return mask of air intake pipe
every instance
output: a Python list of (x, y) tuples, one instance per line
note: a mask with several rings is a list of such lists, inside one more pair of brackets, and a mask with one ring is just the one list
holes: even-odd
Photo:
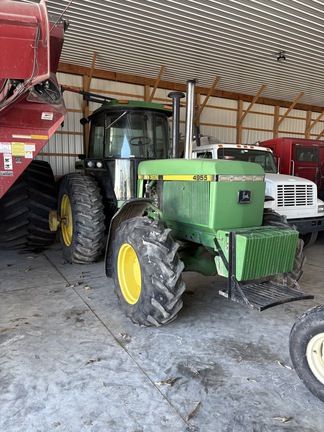
[(195, 86), (198, 81), (197, 79), (187, 80), (187, 87), (186, 110), (186, 123), (185, 136), (185, 140), (184, 159), (192, 159), (192, 146), (193, 134), (194, 112)]
[(171, 157), (174, 158), (179, 158), (179, 136), (180, 114), (180, 99), (184, 97), (186, 95), (182, 92), (169, 92), (168, 97), (172, 99), (173, 107), (172, 131), (172, 146)]

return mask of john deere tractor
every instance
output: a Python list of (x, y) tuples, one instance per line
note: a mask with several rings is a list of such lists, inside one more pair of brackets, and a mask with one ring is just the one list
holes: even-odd
[[(137, 198), (126, 201), (112, 219), (105, 257), (106, 275), (114, 277), (115, 289), (122, 310), (135, 323), (145, 326), (166, 324), (175, 319), (182, 306), (182, 295), (186, 287), (181, 276), (184, 270), (196, 271), (206, 275), (220, 275), (227, 278), (227, 288), (219, 291), (221, 295), (260, 310), (289, 301), (312, 297), (301, 292), (298, 281), (302, 273), (302, 241), (298, 239), (298, 232), (289, 226), (285, 219), (273, 211), (264, 214), (265, 184), (265, 173), (260, 165), (247, 162), (219, 160), (190, 159), (192, 139), (186, 135), (185, 159), (158, 160), (141, 162), (138, 167), (137, 186)], [(188, 82), (188, 93), (193, 92), (194, 82)], [(187, 121), (192, 117), (188, 102)], [(187, 94), (187, 101), (194, 98)]]
[[(298, 283), (302, 270), (301, 243), (298, 238), (298, 232), (290, 227), (281, 216), (273, 212), (263, 213), (265, 190), (264, 171), (259, 164), (238, 161), (190, 159), (192, 153), (190, 133), (186, 134), (185, 159), (175, 157), (177, 128), (173, 128), (173, 149), (169, 147), (168, 119), (172, 112), (163, 106), (129, 101), (125, 104), (114, 101), (104, 104), (91, 118), (91, 149), (87, 158), (82, 161), (84, 175), (72, 174), (65, 177), (60, 186), (58, 218), (61, 222), (61, 237), (65, 258), (71, 262), (93, 261), (100, 254), (104, 242), (105, 220), (108, 227), (105, 261), (106, 275), (114, 279), (116, 293), (122, 310), (135, 323), (145, 326), (166, 324), (175, 319), (182, 306), (182, 295), (186, 287), (181, 276), (184, 270), (197, 271), (206, 275), (218, 274), (227, 278), (227, 289), (219, 292), (223, 296), (261, 310), (280, 303), (311, 297), (301, 292)], [(187, 124), (192, 119), (194, 82), (188, 82), (186, 131), (193, 130)], [(174, 96), (174, 114), (179, 110), (179, 94)]]

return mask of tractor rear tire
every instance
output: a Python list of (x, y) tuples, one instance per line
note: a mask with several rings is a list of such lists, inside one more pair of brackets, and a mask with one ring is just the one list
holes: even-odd
[(289, 341), (289, 350), (292, 363), (297, 374), (306, 387), (318, 398), (324, 402), (324, 363), (323, 358), (324, 336), (324, 304), (313, 308), (307, 311), (297, 319), (291, 330)]
[(144, 217), (137, 217), (125, 221), (118, 227), (113, 245), (113, 274), (115, 289), (121, 309), (133, 322), (142, 326), (160, 326), (168, 323), (175, 319), (183, 304), (181, 297), (185, 289), (185, 285), (182, 279), (182, 272), (185, 266), (179, 259), (177, 251), (179, 246), (172, 238), (170, 234), (171, 229), (166, 229), (160, 222)]
[(63, 177), (59, 187), (58, 208), (58, 213), (62, 219), (59, 234), (64, 259), (70, 263), (84, 264), (94, 262), (98, 260), (103, 251), (104, 245), (105, 220), (104, 209), (102, 198), (99, 187), (95, 179), (89, 176), (83, 176), (79, 174), (70, 174)]
[(54, 176), (50, 165), (46, 162), (37, 160), (33, 160), (21, 175), (6, 193), (0, 201), (0, 213), (1, 217), (0, 226), (0, 249), (9, 250), (18, 250), (20, 249), (37, 250), (45, 248), (51, 245), (55, 239), (56, 234), (50, 231), (48, 219), (49, 212), (57, 207), (57, 191)]

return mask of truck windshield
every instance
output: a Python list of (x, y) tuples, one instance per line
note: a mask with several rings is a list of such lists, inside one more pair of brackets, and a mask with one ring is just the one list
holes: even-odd
[(118, 111), (108, 112), (92, 120), (91, 127), (89, 150), (89, 157), (108, 158), (137, 158), (146, 159), (169, 158), (170, 142), (168, 116), (162, 113), (146, 110), (142, 110), (124, 111), (120, 110)]
[(255, 149), (231, 148), (218, 148), (217, 152), (218, 159), (237, 160), (257, 163), (262, 166), (262, 167), (266, 173), (274, 173), (274, 174), (278, 172), (276, 164), (274, 159), (273, 154), (267, 151), (262, 151)]

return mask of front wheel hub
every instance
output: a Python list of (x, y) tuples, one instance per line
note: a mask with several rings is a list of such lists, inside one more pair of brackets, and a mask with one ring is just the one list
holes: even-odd
[(312, 337), (307, 346), (306, 356), (309, 367), (316, 378), (324, 385), (324, 333), (320, 333)]
[(72, 210), (69, 198), (65, 193), (62, 198), (61, 205), (61, 231), (63, 240), (66, 246), (70, 246), (72, 242), (73, 232), (73, 227)]
[(141, 292), (141, 271), (139, 261), (136, 252), (130, 244), (123, 244), (119, 251), (118, 258), (118, 274), (119, 284), (123, 295), (126, 301), (130, 304), (135, 304), (139, 300)]

